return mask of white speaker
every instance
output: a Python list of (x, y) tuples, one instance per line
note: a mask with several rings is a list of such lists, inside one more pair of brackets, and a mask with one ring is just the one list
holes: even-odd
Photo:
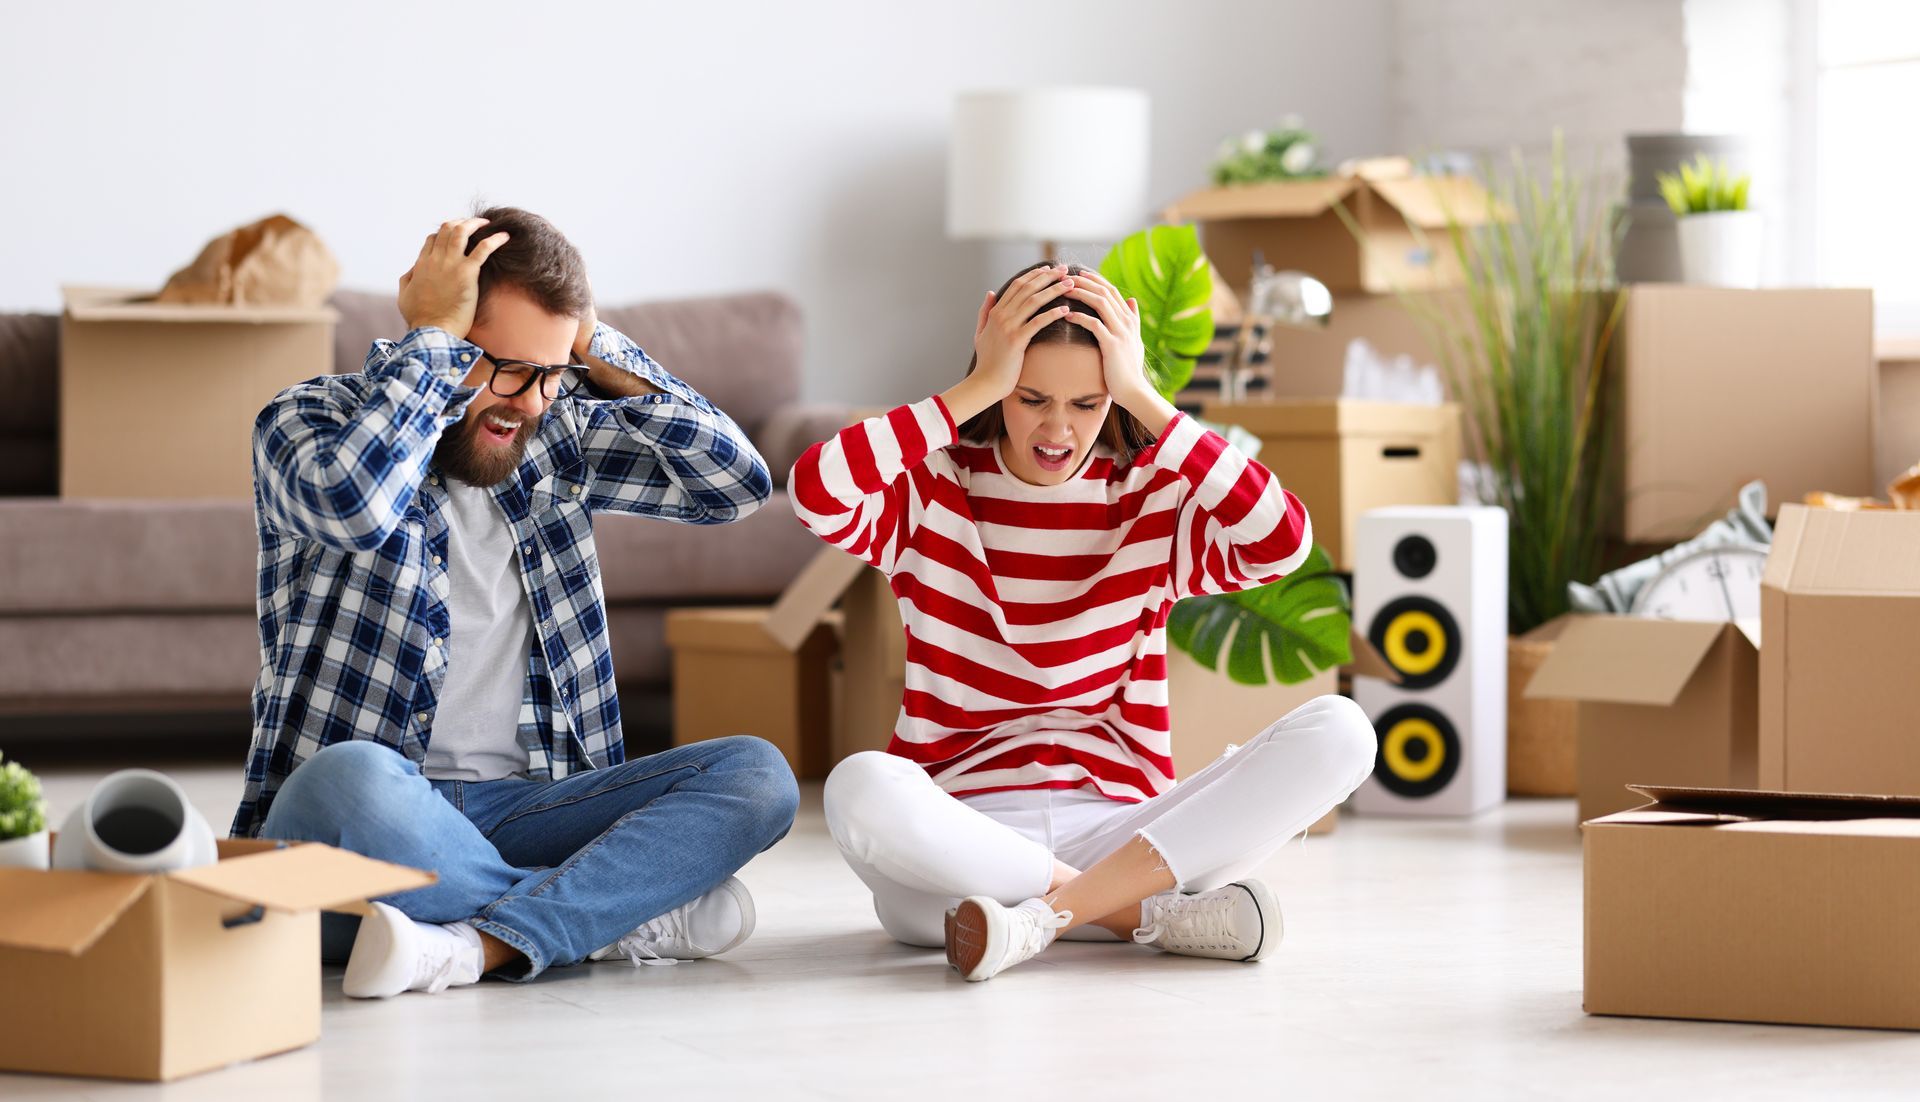
[(1374, 772), (1352, 796), (1356, 812), (1396, 815), (1474, 815), (1505, 799), (1508, 564), (1508, 517), (1497, 507), (1432, 506), (1377, 509), (1361, 515), (1356, 525), (1353, 588), (1355, 625), (1402, 677), (1400, 685), (1372, 677), (1355, 677), (1352, 694), (1374, 724), (1378, 743)]

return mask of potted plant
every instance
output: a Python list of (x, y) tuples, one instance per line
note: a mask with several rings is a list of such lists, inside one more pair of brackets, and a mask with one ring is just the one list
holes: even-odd
[(1676, 216), (1682, 272), (1688, 283), (1750, 288), (1758, 285), (1761, 267), (1764, 227), (1759, 213), (1747, 209), (1750, 175), (1732, 176), (1723, 161), (1715, 161), (1702, 152), (1691, 162), (1682, 164), (1677, 174), (1659, 173), (1657, 179), (1661, 194)]
[[(1173, 747), (1182, 776), (1218, 756), (1230, 741), (1244, 741), (1300, 703), (1337, 689), (1336, 667), (1348, 662), (1351, 608), (1348, 592), (1325, 551), (1316, 547), (1299, 570), (1276, 583), (1234, 593), (1191, 597), (1176, 603), (1168, 621), (1169, 685), (1174, 715), (1183, 728)], [(1211, 270), (1192, 226), (1159, 226), (1135, 234), (1116, 245), (1100, 266), (1101, 273), (1139, 304), (1148, 375), (1157, 389), (1170, 400), (1192, 376), (1194, 358), (1206, 348), (1213, 335)], [(1258, 438), (1229, 428), (1242, 450), (1257, 450)]]
[(1501, 209), (1499, 219), (1463, 219), (1450, 212), (1444, 234), (1465, 275), (1461, 306), (1449, 310), (1412, 295), (1405, 300), (1428, 331), (1434, 351), (1469, 419), (1468, 450), (1479, 464), (1478, 497), (1509, 512), (1509, 789), (1518, 794), (1569, 795), (1575, 790), (1574, 713), (1571, 704), (1524, 700), (1523, 691), (1551, 648), (1555, 619), (1568, 610), (1568, 582), (1591, 582), (1600, 572), (1609, 513), (1616, 503), (1609, 418), (1608, 350), (1625, 302), (1613, 276), (1615, 234), (1602, 187), (1568, 169), (1563, 142), (1556, 137), (1548, 165), (1530, 165), (1519, 155), (1490, 183), (1489, 202)]
[(1300, 117), (1290, 115), (1283, 119), (1279, 127), (1270, 131), (1253, 130), (1240, 137), (1223, 142), (1211, 172), (1217, 186), (1320, 177), (1326, 174), (1318, 165), (1318, 147), (1316, 137), (1306, 129)]
[(16, 762), (0, 762), (0, 867), (19, 867), (45, 870), (48, 866), (49, 848), (45, 805), (39, 779)]

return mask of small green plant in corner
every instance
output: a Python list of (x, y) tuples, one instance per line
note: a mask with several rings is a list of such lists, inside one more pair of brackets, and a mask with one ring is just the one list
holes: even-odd
[(39, 779), (15, 761), (0, 764), (0, 841), (30, 837), (46, 829), (46, 808)]
[(1678, 174), (1659, 173), (1656, 178), (1661, 194), (1675, 215), (1684, 218), (1690, 214), (1746, 210), (1751, 175), (1732, 176), (1723, 161), (1718, 163), (1701, 152), (1691, 163), (1681, 164)]

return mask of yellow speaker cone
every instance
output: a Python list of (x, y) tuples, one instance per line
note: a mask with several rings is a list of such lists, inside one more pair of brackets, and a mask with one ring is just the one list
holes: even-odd
[[(1394, 667), (1404, 673), (1416, 676), (1430, 672), (1445, 659), (1449, 643), (1446, 631), (1436, 618), (1424, 611), (1408, 610), (1394, 617), (1387, 627), (1385, 634), (1385, 656)], [(1416, 653), (1407, 647), (1408, 637), (1416, 632), (1424, 634), (1427, 644), (1424, 651)]]
[[(1427, 780), (1440, 770), (1446, 759), (1445, 739), (1435, 725), (1424, 719), (1407, 717), (1394, 724), (1386, 733), (1381, 749), (1384, 763), (1393, 775), (1407, 782), (1417, 783)], [(1425, 750), (1416, 758), (1408, 754), (1410, 744), (1420, 744)]]

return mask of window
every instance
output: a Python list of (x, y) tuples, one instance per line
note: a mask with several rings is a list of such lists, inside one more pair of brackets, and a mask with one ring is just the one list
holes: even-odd
[(1810, 117), (1814, 157), (1812, 185), (1812, 262), (1815, 282), (1825, 285), (1872, 287), (1876, 293), (1876, 326), (1882, 336), (1920, 337), (1920, 142), (1913, 139), (1913, 114), (1920, 106), (1920, 5), (1889, 0), (1813, 0), (1813, 43)]

